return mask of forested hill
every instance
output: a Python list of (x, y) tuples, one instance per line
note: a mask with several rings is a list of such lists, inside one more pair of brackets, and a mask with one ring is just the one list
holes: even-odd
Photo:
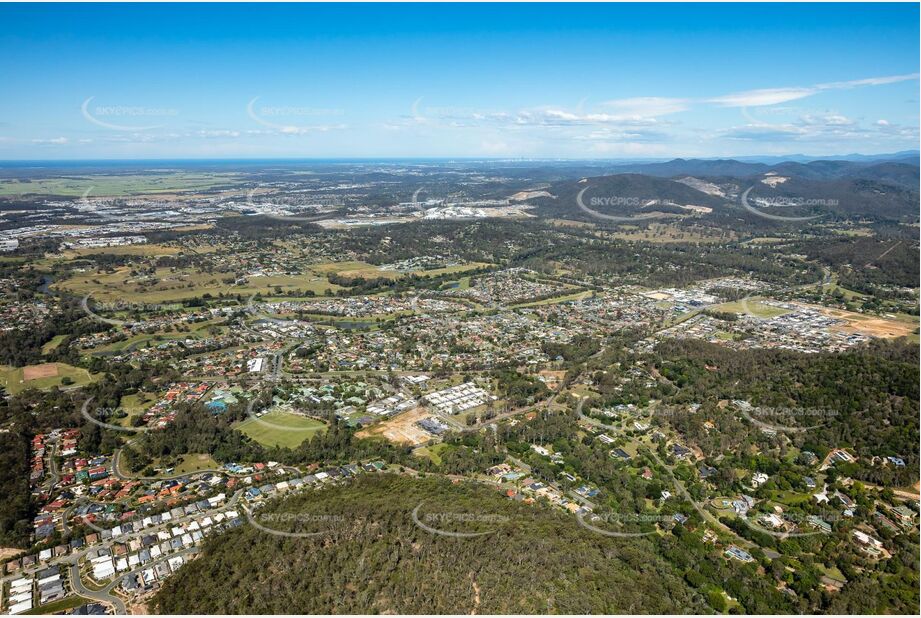
[[(359, 478), (347, 486), (317, 490), (269, 505), (255, 515), (259, 524), (286, 531), (329, 531), (322, 536), (307, 538), (279, 537), (248, 524), (210, 541), (202, 555), (169, 579), (153, 600), (152, 612), (197, 614), (448, 613), (514, 614), (535, 613), (710, 613), (709, 609), (646, 539), (609, 538), (581, 528), (574, 517), (509, 500), (494, 490), (470, 484), (453, 485), (443, 480), (378, 475)], [(490, 532), (480, 537), (460, 538), (433, 534), (414, 524), (412, 512), (421, 503), (416, 519), (427, 525), (458, 532)]]

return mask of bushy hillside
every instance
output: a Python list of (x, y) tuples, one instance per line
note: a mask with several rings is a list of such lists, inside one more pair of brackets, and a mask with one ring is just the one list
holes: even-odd
[[(279, 613), (455, 613), (509, 614), (530, 613), (698, 613), (710, 611), (688, 585), (655, 552), (650, 540), (610, 538), (582, 529), (572, 516), (511, 501), (490, 488), (468, 484), (454, 486), (445, 480), (415, 479), (393, 475), (368, 475), (342, 487), (317, 490), (270, 505), (256, 515), (259, 524), (287, 531), (329, 531), (314, 538), (277, 537), (249, 524), (212, 540), (202, 555), (170, 578), (155, 598), (153, 610), (163, 613)], [(461, 538), (432, 534), (414, 523), (412, 511), (421, 504), (416, 519), (443, 530), (489, 532), (481, 537)]]

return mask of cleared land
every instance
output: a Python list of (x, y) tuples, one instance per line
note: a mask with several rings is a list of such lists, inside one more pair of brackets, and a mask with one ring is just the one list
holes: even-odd
[(475, 262), (428, 270), (414, 270), (405, 272), (394, 270), (387, 270), (374, 265), (358, 261), (334, 262), (311, 265), (311, 270), (323, 275), (334, 273), (339, 276), (347, 278), (363, 278), (367, 279), (384, 278), (396, 280), (411, 275), (433, 277), (464, 272), (488, 266), (490, 264)]
[(621, 240), (649, 242), (654, 243), (681, 243), (690, 242), (703, 243), (724, 242), (728, 240), (734, 240), (737, 236), (733, 232), (704, 227), (687, 227), (658, 223), (652, 223), (645, 227), (629, 226), (621, 226), (621, 231), (615, 232), (613, 236)]
[(154, 244), (146, 244), (140, 244), (122, 245), (106, 247), (90, 247), (74, 249), (67, 249), (61, 252), (61, 257), (68, 259), (72, 259), (88, 255), (101, 254), (141, 256), (151, 256), (174, 255), (180, 253), (180, 248)]
[[(11, 394), (15, 395), (29, 388), (45, 390), (60, 386), (66, 386), (84, 385), (94, 381), (97, 377), (90, 374), (87, 370), (62, 363), (46, 363), (18, 368), (0, 365), (0, 384)], [(73, 381), (71, 385), (62, 384), (65, 377)]]
[(750, 314), (756, 317), (765, 319), (775, 317), (789, 313), (791, 311), (781, 308), (772, 306), (752, 299), (742, 301), (736, 301), (710, 307), (711, 310), (730, 313), (743, 314)]
[(431, 435), (415, 425), (417, 421), (432, 415), (430, 411), (422, 407), (417, 407), (397, 415), (383, 422), (358, 432), (356, 436), (360, 438), (369, 437), (383, 437), (392, 442), (399, 444), (405, 444), (415, 446), (423, 444), (431, 439)]
[(326, 424), (320, 421), (290, 412), (282, 410), (272, 410), (259, 418), (251, 417), (233, 426), (238, 430), (263, 445), (268, 447), (279, 446), (290, 448), (294, 448), (317, 433), (324, 432), (327, 428)]
[(228, 184), (237, 178), (237, 174), (185, 173), (163, 173), (165, 174), (72, 176), (56, 178), (24, 179), (12, 179), (0, 181), (0, 196), (33, 194), (79, 197), (85, 194), (89, 197), (124, 196), (143, 194), (158, 194), (199, 190), (205, 190)]
[(904, 319), (888, 319), (877, 316), (861, 314), (837, 309), (815, 306), (810, 306), (826, 315), (839, 319), (845, 320), (846, 324), (834, 328), (843, 332), (852, 333), (858, 333), (883, 338), (893, 338), (912, 335), (919, 325), (918, 318), (906, 315)]
[(67, 335), (57, 335), (42, 346), (42, 353), (46, 355), (60, 346), (62, 342), (66, 339)]
[(222, 277), (190, 269), (185, 269), (174, 271), (168, 268), (158, 268), (153, 275), (141, 277), (131, 275), (131, 267), (122, 267), (111, 273), (82, 274), (53, 285), (55, 289), (61, 289), (79, 296), (91, 295), (94, 300), (106, 301), (147, 302), (151, 303), (200, 297), (207, 294), (215, 297), (224, 294), (249, 296), (256, 293), (265, 295), (273, 293), (278, 287), (285, 292), (293, 290), (308, 291), (321, 295), (327, 290), (336, 291), (339, 287), (329, 282), (325, 277), (319, 278), (312, 274), (291, 276), (287, 275), (252, 277), (240, 285), (223, 282)]

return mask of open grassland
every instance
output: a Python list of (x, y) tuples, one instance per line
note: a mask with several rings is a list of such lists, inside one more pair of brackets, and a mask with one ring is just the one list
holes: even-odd
[(156, 402), (156, 397), (151, 394), (138, 393), (124, 396), (120, 400), (119, 407), (128, 414), (124, 417), (113, 421), (122, 426), (130, 427), (133, 418), (141, 415)]
[(252, 417), (234, 425), (234, 429), (237, 429), (257, 442), (267, 447), (280, 446), (290, 448), (294, 448), (317, 433), (326, 431), (327, 425), (321, 421), (282, 410), (273, 410), (258, 418)]
[(158, 268), (154, 274), (141, 277), (131, 275), (131, 267), (121, 267), (110, 273), (82, 273), (52, 286), (81, 297), (90, 294), (95, 301), (118, 301), (142, 303), (154, 303), (202, 297), (207, 294), (215, 298), (222, 294), (250, 296), (254, 294), (269, 294), (280, 288), (283, 293), (294, 290), (309, 291), (322, 296), (326, 290), (336, 291), (341, 288), (329, 282), (325, 277), (319, 278), (312, 275), (286, 275), (253, 277), (240, 284), (225, 283), (220, 276), (189, 269)]
[(511, 306), (515, 308), (520, 308), (553, 304), (571, 301), (579, 301), (584, 300), (592, 295), (591, 291), (586, 290), (570, 294), (554, 297), (532, 302), (527, 302)]
[(419, 447), (413, 450), (413, 455), (417, 457), (425, 457), (430, 459), (435, 464), (439, 466), (442, 462), (441, 454), (450, 448), (448, 444), (442, 443), (432, 445)]
[(58, 348), (67, 336), (68, 335), (57, 335), (42, 346), (42, 354), (46, 355)]
[(708, 308), (714, 311), (739, 314), (749, 314), (762, 319), (768, 319), (789, 313), (790, 311), (785, 309), (768, 305), (753, 299), (747, 299), (749, 300), (729, 302)]
[(839, 319), (844, 320), (846, 324), (834, 327), (838, 330), (849, 333), (858, 333), (883, 338), (912, 337), (917, 338), (915, 334), (919, 327), (919, 320), (917, 316), (899, 315), (893, 318), (887, 318), (874, 315), (863, 314), (837, 309), (809, 305), (815, 309), (826, 315)]
[(179, 457), (179, 462), (174, 466), (172, 471), (169, 476), (184, 474), (189, 474), (205, 470), (215, 470), (221, 467), (209, 454), (185, 454)]
[(475, 262), (428, 270), (416, 270), (404, 272), (383, 269), (378, 266), (358, 261), (350, 261), (348, 262), (334, 262), (317, 264), (310, 267), (316, 273), (324, 275), (331, 273), (347, 278), (362, 278), (366, 279), (383, 278), (395, 280), (403, 278), (410, 275), (434, 277), (464, 272), (490, 266), (491, 264)]
[[(98, 356), (106, 355), (148, 347), (155, 347), (160, 344), (168, 341), (192, 339), (202, 339), (210, 336), (209, 327), (215, 326), (221, 333), (226, 332), (227, 327), (217, 325), (212, 321), (191, 324), (189, 331), (163, 331), (155, 333), (141, 333), (127, 338), (123, 340), (114, 342), (86, 350), (85, 353)], [(124, 314), (111, 314), (105, 313), (106, 317), (124, 318)]]
[[(91, 375), (87, 370), (62, 363), (45, 363), (40, 365), (34, 365), (18, 368), (0, 365), (0, 384), (11, 394), (15, 395), (29, 388), (35, 388), (41, 390), (47, 390), (59, 386), (78, 386), (88, 384), (98, 379), (98, 375)], [(72, 382), (68, 385), (62, 383), (65, 378), (69, 378)]]
[(142, 194), (153, 194), (176, 193), (210, 189), (234, 183), (239, 176), (233, 174), (164, 172), (166, 173), (127, 175), (96, 175), (33, 179), (12, 179), (0, 180), (0, 196), (12, 196), (34, 194), (73, 197), (103, 197), (136, 196)]
[(725, 242), (736, 238), (735, 233), (725, 230), (703, 227), (683, 227), (671, 224), (653, 223), (645, 227), (631, 226), (622, 226), (612, 235), (616, 238), (622, 240), (656, 243), (706, 243)]
[(60, 253), (60, 257), (67, 259), (73, 259), (89, 255), (103, 254), (116, 255), (143, 256), (154, 256), (175, 255), (180, 253), (180, 248), (156, 244), (133, 244), (131, 245), (125, 245), (106, 247), (93, 247), (74, 249), (66, 249)]

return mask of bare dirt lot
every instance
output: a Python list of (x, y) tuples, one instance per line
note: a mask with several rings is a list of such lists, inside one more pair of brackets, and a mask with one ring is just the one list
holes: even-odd
[(835, 309), (822, 307), (818, 309), (824, 314), (839, 319), (846, 320), (847, 324), (835, 327), (838, 331), (849, 333), (858, 333), (883, 338), (893, 338), (911, 335), (917, 325), (907, 321), (887, 319), (874, 316), (866, 315)]
[(394, 443), (416, 446), (431, 440), (431, 435), (415, 425), (415, 422), (432, 415), (426, 408), (417, 407), (395, 416), (382, 423), (361, 431), (355, 435), (360, 438), (367, 437), (383, 437)]
[(58, 376), (59, 369), (56, 363), (46, 363), (44, 364), (29, 366), (23, 368), (23, 380), (27, 381), (35, 379), (54, 377)]

